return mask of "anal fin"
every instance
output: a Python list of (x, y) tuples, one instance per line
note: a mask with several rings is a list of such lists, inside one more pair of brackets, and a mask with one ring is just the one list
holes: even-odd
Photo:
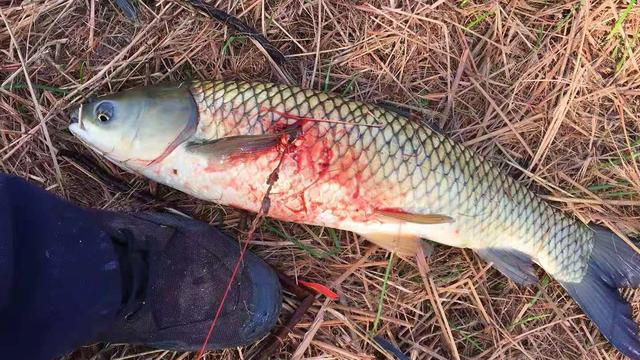
[(524, 285), (529, 285), (534, 284), (539, 280), (534, 270), (531, 258), (527, 255), (517, 250), (493, 248), (485, 248), (483, 249), (474, 249), (477, 254), (484, 260), (488, 262), (492, 262), (494, 267), (517, 284)]

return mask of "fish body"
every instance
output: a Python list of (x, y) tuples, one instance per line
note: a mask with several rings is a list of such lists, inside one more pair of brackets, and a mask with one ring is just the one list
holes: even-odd
[[(564, 286), (596, 323), (610, 341), (625, 353), (640, 357), (637, 326), (632, 322), (628, 303), (621, 308), (617, 287), (638, 285), (640, 281), (640, 259), (623, 241), (607, 231), (584, 224), (556, 210), (480, 156), (421, 122), (385, 108), (317, 91), (270, 83), (214, 81), (135, 90), (100, 99), (80, 110), (71, 129), (80, 139), (120, 166), (199, 198), (256, 212), (260, 211), (268, 186), (267, 180), (277, 167), (278, 178), (269, 194), (270, 206), (268, 215), (281, 220), (331, 227), (356, 232), (377, 244), (402, 255), (414, 255), (422, 239), (473, 250), (517, 283), (526, 284), (538, 281), (531, 263), (537, 263)], [(106, 109), (113, 121), (95, 121)], [(623, 269), (615, 269), (622, 260), (633, 265)], [(607, 309), (624, 319), (617, 322)]]

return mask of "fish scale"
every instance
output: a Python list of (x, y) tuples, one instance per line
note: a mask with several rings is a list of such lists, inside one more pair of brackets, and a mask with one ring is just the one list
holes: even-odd
[[(302, 128), (304, 132), (317, 131), (316, 141), (329, 141), (335, 155), (329, 167), (335, 165), (349, 150), (355, 154), (354, 166), (361, 170), (360, 184), (372, 189), (383, 183), (392, 187), (396, 196), (387, 203), (370, 205), (385, 208), (396, 208), (409, 213), (436, 213), (451, 216), (454, 220), (452, 231), (460, 232), (454, 245), (476, 248), (490, 247), (501, 248), (514, 248), (529, 254), (558, 280), (578, 281), (584, 273), (593, 238), (591, 231), (584, 225), (552, 208), (521, 185), (506, 176), (484, 159), (425, 125), (396, 113), (374, 105), (349, 100), (317, 91), (282, 85), (246, 82), (218, 81), (194, 83), (191, 88), (200, 112), (200, 129), (205, 127), (211, 130), (195, 135), (207, 139), (238, 135), (257, 135), (270, 133), (276, 125), (290, 125), (301, 119), (309, 119)], [(424, 226), (416, 235), (436, 241), (441, 240), (438, 232), (432, 234), (428, 226)], [(299, 176), (286, 170), (290, 163), (286, 163), (283, 172), (292, 177)], [(319, 224), (311, 218), (306, 221), (311, 224), (340, 226), (340, 224)], [(290, 194), (303, 189), (290, 189)]]

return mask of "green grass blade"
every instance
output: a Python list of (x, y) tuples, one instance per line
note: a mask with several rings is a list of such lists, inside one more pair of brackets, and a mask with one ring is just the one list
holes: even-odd
[[(61, 95), (66, 95), (68, 92), (68, 90), (63, 89), (46, 85), (38, 84), (31, 84), (34, 89), (44, 90)], [(19, 90), (28, 89), (28, 85), (25, 83), (17, 83), (13, 84), (4, 85), (3, 89), (11, 91), (14, 90)]]
[(333, 61), (329, 62), (328, 68), (326, 73), (323, 85), (323, 92), (328, 92), (329, 86), (329, 82), (331, 71), (332, 66), (332, 62)]
[(388, 280), (393, 260), (393, 253), (390, 253), (387, 265), (385, 272), (382, 286), (382, 290), (378, 301), (377, 310), (373, 325), (373, 328), (371, 332), (373, 334), (377, 333), (382, 312), (383, 305), (383, 301), (385, 296), (388, 283)]
[(526, 317), (523, 318), (511, 324), (508, 328), (509, 332), (515, 329), (518, 325), (523, 325), (528, 323), (532, 321), (543, 319), (552, 315), (553, 314), (543, 314), (539, 315), (533, 315)]
[(555, 32), (557, 32), (562, 29), (571, 18), (576, 14), (578, 9), (582, 6), (582, 1), (580, 1), (572, 6), (570, 10), (555, 27)]
[(466, 29), (470, 30), (477, 26), (479, 24), (492, 14), (493, 13), (486, 11), (484, 11), (480, 14), (476, 15), (476, 17), (471, 22), (466, 25), (465, 26)]
[[(540, 281), (540, 286), (541, 288), (545, 288), (549, 283), (550, 279), (548, 275), (546, 273)], [(542, 294), (542, 292), (543, 291), (539, 290), (531, 301), (529, 301), (529, 306), (533, 306), (538, 301)]]
[(628, 15), (633, 7), (637, 4), (637, 0), (631, 0), (627, 5), (623, 11), (621, 12), (620, 16), (616, 21), (613, 27), (609, 33), (607, 39), (608, 40), (610, 40), (616, 32), (620, 32), (622, 35), (623, 33), (622, 25)]
[(300, 241), (295, 237), (288, 234), (282, 231), (273, 225), (269, 222), (265, 221), (263, 224), (264, 228), (275, 235), (290, 241), (300, 249), (305, 252), (309, 255), (318, 259), (322, 259), (334, 256), (338, 254), (341, 250), (341, 244), (339, 239), (337, 235), (333, 229), (327, 230), (329, 235), (332, 239), (334, 243), (332, 247), (329, 251), (319, 251), (313, 247), (305, 244)]
[(239, 36), (231, 35), (224, 43), (222, 48), (221, 50), (221, 54), (222, 56), (226, 55), (229, 50), (229, 49), (233, 43), (237, 40), (237, 41), (244, 42), (245, 38), (244, 36)]
[(341, 94), (343, 96), (345, 96), (351, 93), (353, 86), (354, 83), (357, 77), (357, 73), (356, 75), (351, 77), (347, 85), (344, 89)]

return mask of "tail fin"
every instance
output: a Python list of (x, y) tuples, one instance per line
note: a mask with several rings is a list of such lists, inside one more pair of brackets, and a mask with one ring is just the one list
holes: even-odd
[(636, 288), (640, 286), (640, 256), (623, 240), (610, 231), (600, 227), (594, 227), (595, 239), (587, 271), (580, 283), (560, 282), (585, 313), (596, 325), (605, 338), (615, 346), (619, 351), (633, 359), (640, 359), (640, 341), (638, 333), (638, 326), (633, 320), (631, 307), (620, 294), (617, 288)]

